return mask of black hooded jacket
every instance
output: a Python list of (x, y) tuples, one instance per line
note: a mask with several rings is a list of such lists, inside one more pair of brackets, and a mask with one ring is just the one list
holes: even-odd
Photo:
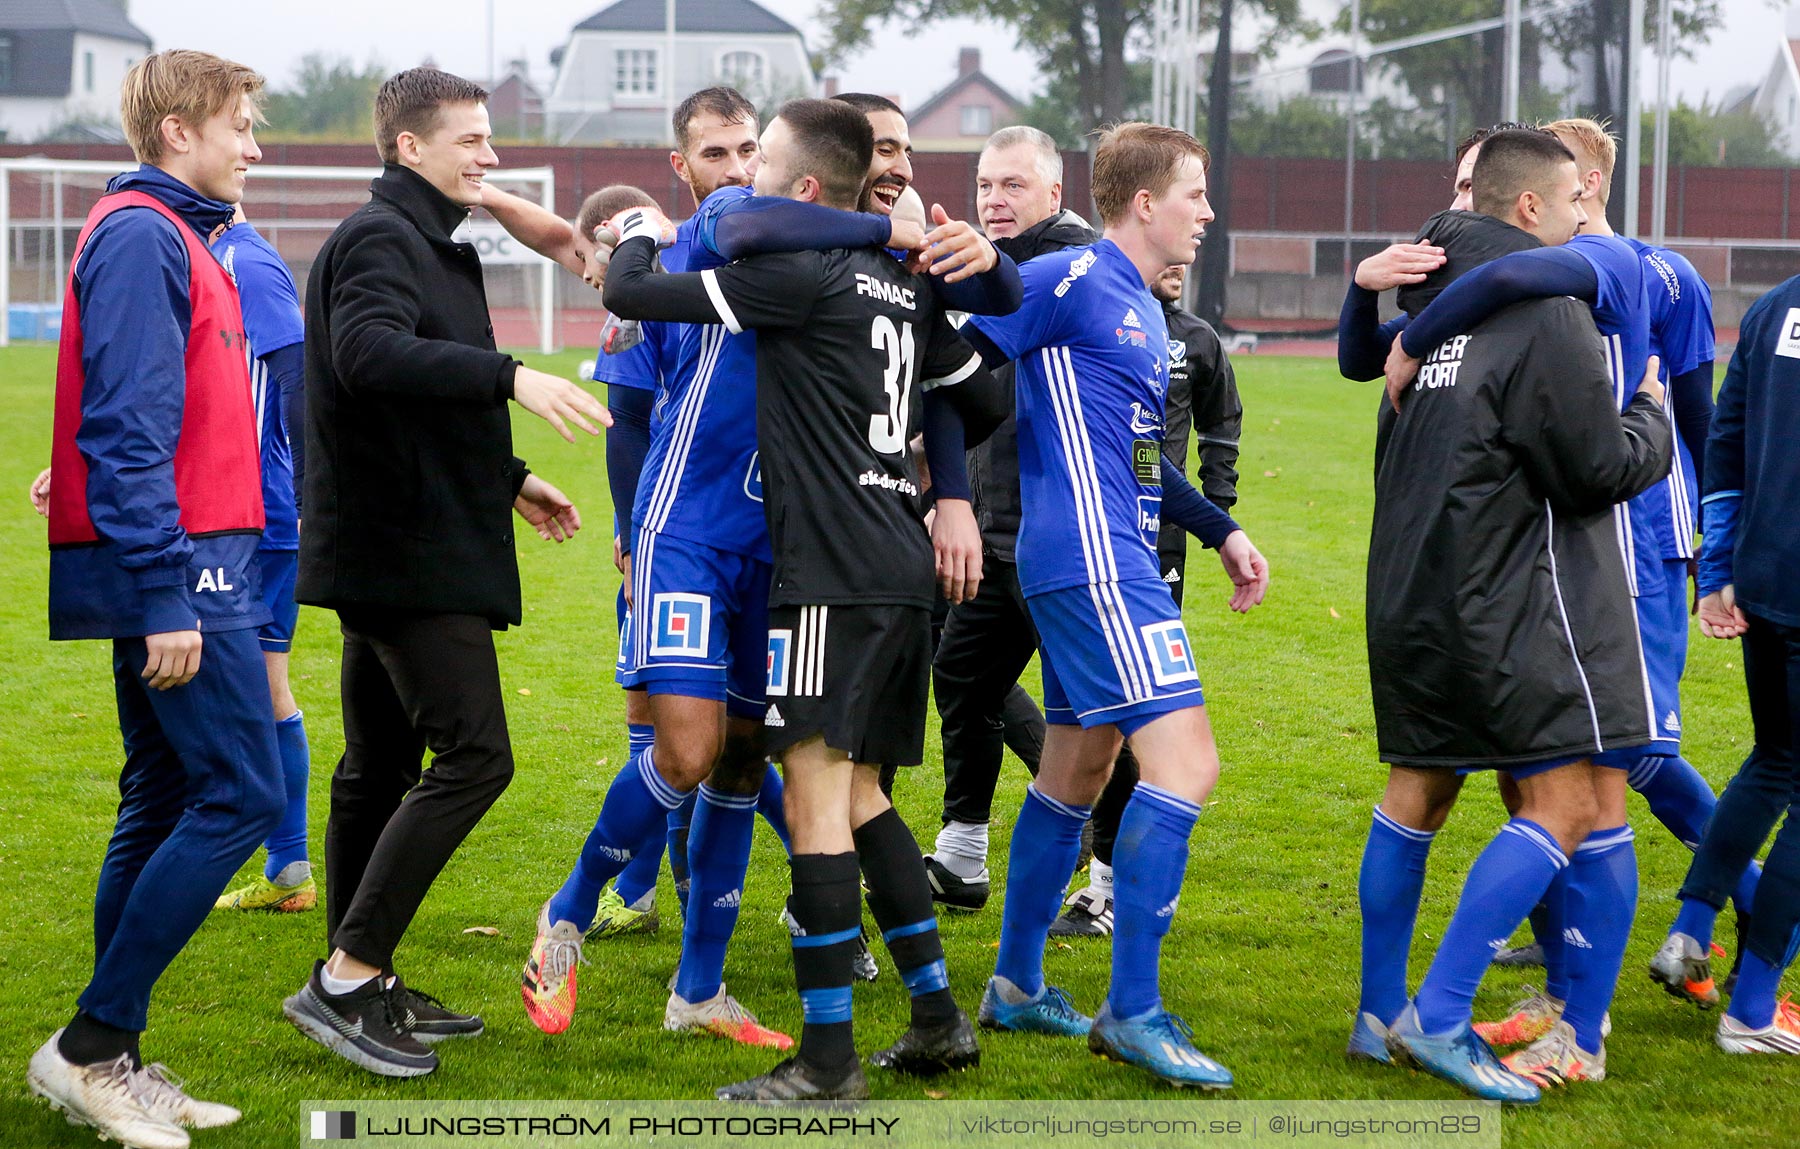
[[(1395, 417), (1385, 413), (1376, 457), (1376, 496), (1367, 581), (1367, 639), (1380, 754), (1390, 764), (1431, 767), (1518, 765), (1646, 744), (1655, 732), (1613, 508), (1668, 474), (1673, 440), (1662, 407), (1640, 393), (1621, 417), (1608, 381), (1603, 346), (1587, 306), (1567, 297), (1519, 303), (1433, 350)], [(1477, 265), (1468, 248), (1478, 242), (1496, 257), (1520, 242), (1494, 229), (1510, 226), (1458, 212), (1431, 231), (1458, 272)]]

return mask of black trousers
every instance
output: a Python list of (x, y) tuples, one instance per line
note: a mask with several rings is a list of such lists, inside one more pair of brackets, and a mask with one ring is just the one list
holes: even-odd
[[(333, 775), (325, 847), (328, 943), (362, 962), (392, 970), (394, 951), (430, 887), (459, 845), (510, 783), (513, 766), (492, 632), (487, 619), (470, 615), (420, 614), (388, 610), (339, 610), (344, 641), (341, 686), (346, 747)], [(429, 769), (421, 769), (426, 748), (435, 755)]]
[(1753, 615), (1741, 646), (1755, 740), (1753, 751), (1723, 792), (1680, 893), (1722, 908), (1745, 865), (1754, 858), (1778, 822), (1782, 823), (1767, 856), (1755, 896), (1755, 911), (1745, 946), (1770, 965), (1788, 965), (1800, 935), (1800, 773), (1795, 758), (1800, 749), (1800, 628), (1780, 625)]
[[(1139, 766), (1130, 747), (1127, 743), (1117, 757), (1112, 774), (1095, 805), (1092, 817), (1094, 825), (1093, 845), (1094, 857), (1107, 866), (1112, 865), (1114, 847), (1125, 808), (1130, 800), (1140, 776)], [(1185, 581), (1186, 536), (1182, 535), (1169, 545), (1159, 548), (1159, 565), (1165, 584), (1169, 586), (1178, 607), (1182, 604)]]
[(1042, 713), (1017, 681), (1038, 647), (1038, 637), (1019, 587), (1016, 565), (987, 556), (977, 598), (950, 608), (932, 666), (934, 694), (940, 719), (945, 768), (944, 822), (988, 823), (1005, 749), (1010, 745), (1035, 776), (1042, 749), (1045, 725)]

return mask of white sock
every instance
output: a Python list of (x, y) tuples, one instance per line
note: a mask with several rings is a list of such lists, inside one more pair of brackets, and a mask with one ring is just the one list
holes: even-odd
[(1100, 861), (1096, 858), (1090, 861), (1090, 887), (1102, 893), (1109, 898), (1113, 897), (1113, 868), (1109, 865)]
[(369, 978), (351, 979), (340, 979), (331, 975), (327, 969), (322, 967), (319, 974), (321, 986), (328, 995), (335, 996), (342, 996), (353, 992), (373, 979)]
[(974, 880), (985, 874), (989, 837), (987, 823), (974, 824), (951, 821), (942, 826), (935, 843), (933, 857), (954, 875), (964, 880)]

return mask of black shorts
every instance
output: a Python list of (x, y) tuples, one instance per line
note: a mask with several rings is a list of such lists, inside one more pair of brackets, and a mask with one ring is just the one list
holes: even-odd
[(872, 605), (770, 607), (768, 702), (764, 733), (765, 752), (777, 760), (785, 749), (820, 734), (828, 747), (847, 753), (853, 761), (874, 765), (909, 766), (921, 764), (932, 652), (929, 609), (922, 606)]

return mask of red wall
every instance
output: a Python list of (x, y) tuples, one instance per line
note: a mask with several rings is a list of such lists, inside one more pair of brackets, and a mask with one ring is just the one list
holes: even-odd
[[(1667, 234), (1674, 237), (1759, 239), (1800, 238), (1800, 184), (1792, 169), (1676, 168), (1669, 173)], [(1240, 157), (1232, 167), (1231, 226), (1246, 231), (1341, 232), (1343, 223), (1344, 166), (1340, 161)], [(504, 167), (550, 166), (557, 172), (558, 210), (570, 216), (585, 194), (612, 183), (635, 183), (657, 197), (676, 218), (690, 213), (692, 203), (661, 149), (505, 146), (500, 149)], [(1383, 160), (1359, 163), (1355, 172), (1355, 231), (1408, 234), (1451, 199), (1450, 164)], [(927, 203), (941, 202), (953, 216), (973, 219), (975, 153), (922, 153), (914, 156), (915, 184)], [(362, 166), (377, 162), (372, 144), (264, 144), (265, 164)], [(126, 148), (95, 145), (0, 145), (0, 157), (39, 155), (58, 158), (118, 160), (123, 168), (132, 162)], [(1085, 214), (1090, 210), (1088, 157), (1083, 153), (1065, 153), (1065, 204)], [(1643, 231), (1648, 229), (1653, 173), (1645, 169), (1642, 182)], [(304, 215), (304, 207), (291, 206), (288, 215)]]

